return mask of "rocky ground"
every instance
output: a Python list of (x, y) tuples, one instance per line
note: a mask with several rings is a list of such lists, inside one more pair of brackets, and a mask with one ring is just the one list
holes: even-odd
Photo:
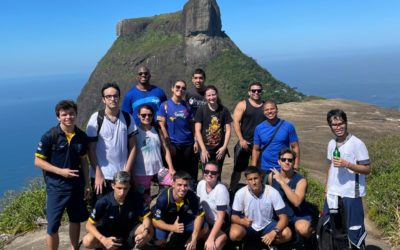
[[(376, 138), (383, 135), (393, 133), (400, 133), (400, 113), (396, 111), (383, 109), (369, 104), (362, 103), (345, 100), (333, 99), (335, 100), (318, 100), (301, 103), (290, 103), (279, 105), (279, 115), (286, 120), (293, 122), (300, 138), (301, 154), (301, 164), (309, 169), (312, 175), (322, 181), (324, 180), (327, 169), (327, 165), (325, 161), (326, 155), (326, 147), (328, 142), (331, 137), (331, 133), (326, 121), (326, 114), (328, 110), (335, 108), (340, 108), (346, 111), (348, 118), (350, 131), (366, 142), (371, 142)], [(4, 249), (45, 249), (45, 243), (44, 238), (46, 230), (42, 229), (35, 232), (28, 233), (16, 238), (7, 245)], [(383, 250), (390, 249), (390, 247), (373, 223), (367, 219), (366, 224), (368, 233), (367, 242), (367, 250), (373, 250), (381, 249)], [(60, 249), (68, 249), (68, 231), (66, 226), (62, 226), (60, 230)], [(232, 166), (232, 158), (227, 158), (223, 173), (223, 182), (229, 183)], [(230, 152), (233, 152), (232, 148), (236, 142), (236, 138), (232, 138), (230, 146)]]

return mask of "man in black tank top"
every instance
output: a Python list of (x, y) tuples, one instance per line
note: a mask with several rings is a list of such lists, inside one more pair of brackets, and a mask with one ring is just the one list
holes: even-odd
[(233, 193), (236, 191), (238, 183), (241, 177), (241, 173), (248, 167), (253, 145), (253, 136), (255, 127), (266, 119), (263, 113), (263, 102), (261, 98), (262, 90), (262, 84), (258, 82), (251, 82), (248, 87), (248, 92), (249, 98), (241, 101), (236, 105), (233, 116), (233, 127), (239, 139), (234, 149), (234, 167), (230, 184), (230, 192)]

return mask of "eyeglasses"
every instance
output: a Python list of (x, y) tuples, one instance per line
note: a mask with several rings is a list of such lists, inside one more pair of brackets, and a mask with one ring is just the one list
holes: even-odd
[(210, 174), (214, 176), (218, 174), (218, 171), (206, 170), (204, 170), (204, 174), (206, 175)]
[(143, 119), (147, 117), (151, 118), (153, 115), (154, 114), (140, 114), (141, 118), (143, 118)]
[(262, 93), (262, 89), (251, 89), (250, 91), (253, 93)]
[(148, 76), (149, 74), (149, 72), (138, 72), (138, 75), (141, 76)]
[(184, 86), (177, 85), (175, 86), (176, 90), (180, 90), (185, 91), (186, 89), (186, 87)]
[(287, 162), (292, 163), (293, 162), (293, 158), (281, 158), (279, 159), (283, 162)]
[(329, 126), (334, 127), (340, 127), (346, 124), (343, 122), (334, 124), (333, 123)]
[(118, 95), (106, 95), (103, 97), (109, 100), (114, 99), (116, 100), (120, 98), (120, 96)]

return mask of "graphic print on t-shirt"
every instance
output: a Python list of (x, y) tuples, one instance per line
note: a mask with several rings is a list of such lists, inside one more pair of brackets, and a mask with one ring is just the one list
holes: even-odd
[(206, 130), (206, 136), (207, 140), (206, 145), (213, 147), (218, 146), (221, 140), (222, 135), (221, 126), (220, 122), (217, 116), (213, 115), (211, 117), (211, 121), (208, 128)]

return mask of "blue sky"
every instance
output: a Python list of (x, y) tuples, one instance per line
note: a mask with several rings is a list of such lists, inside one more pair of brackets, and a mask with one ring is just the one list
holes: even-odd
[[(270, 69), (275, 67), (280, 77), (285, 65), (293, 65), (293, 62), (304, 61), (333, 60), (344, 57), (367, 58), (384, 55), (390, 63), (400, 56), (400, 1), (374, 0), (294, 1), (251, 0), (247, 1), (229, 0), (218, 0), (221, 9), (223, 29), (241, 49), (245, 53), (254, 58), (260, 63)], [(148, 16), (176, 11), (182, 8), (186, 0), (153, 0), (139, 1), (133, 0), (107, 1), (103, 0), (93, 1), (55, 1), (1, 0), (0, 5), (0, 78), (39, 75), (51, 75), (69, 73), (81, 73), (89, 75), (116, 38), (115, 31), (116, 24), (120, 19)]]

